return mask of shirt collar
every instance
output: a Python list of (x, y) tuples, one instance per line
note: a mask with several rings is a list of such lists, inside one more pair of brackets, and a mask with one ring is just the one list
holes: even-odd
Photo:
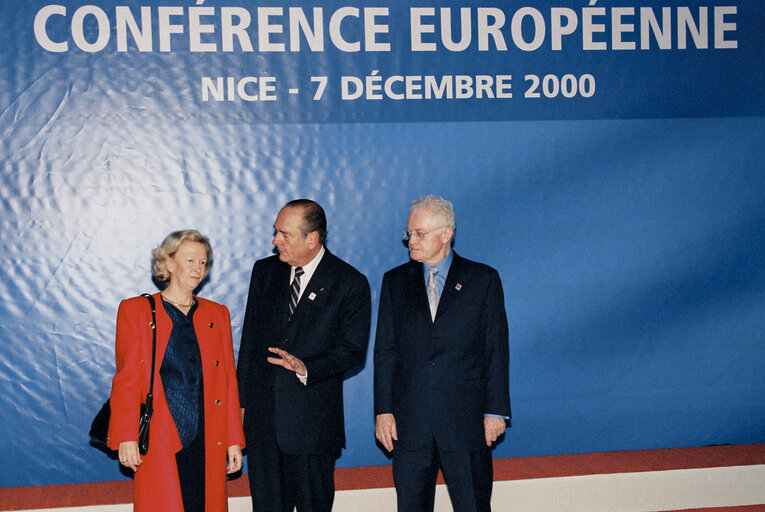
[(438, 268), (438, 273), (436, 274), (436, 278), (445, 280), (450, 268), (453, 258), (453, 251), (450, 250), (446, 257), (436, 264), (432, 265), (423, 264), (423, 270), (426, 281), (427, 281), (429, 273), (429, 269), (433, 267)]
[[(319, 264), (326, 251), (324, 246), (322, 245), (319, 252), (317, 254), (310, 262), (302, 267), (304, 273), (300, 280), (301, 286), (301, 290), (305, 289), (305, 285), (309, 282), (312, 276)], [(295, 271), (296, 267), (292, 266), (290, 273), (290, 283), (294, 279)]]

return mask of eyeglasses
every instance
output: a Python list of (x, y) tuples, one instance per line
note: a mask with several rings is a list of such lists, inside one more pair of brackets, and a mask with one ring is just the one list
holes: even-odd
[(406, 230), (402, 231), (403, 240), (408, 241), (414, 239), (418, 239), (422, 240), (430, 233), (436, 230), (444, 228), (449, 226), (439, 226), (426, 231), (420, 230), (408, 231)]

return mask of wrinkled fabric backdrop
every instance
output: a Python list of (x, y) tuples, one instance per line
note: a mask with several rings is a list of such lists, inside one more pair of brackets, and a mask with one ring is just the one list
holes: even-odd
[[(502, 276), (510, 325), (512, 427), (494, 455), (500, 457), (765, 442), (765, 168), (764, 6), (759, 0), (608, 2), (478, 1), (387, 2), (233, 1), (106, 1), (6, 0), (0, 4), (0, 442), (0, 487), (121, 480), (118, 464), (88, 445), (88, 425), (108, 393), (114, 369), (113, 338), (120, 299), (157, 289), (150, 276), (150, 251), (172, 230), (194, 227), (210, 237), (214, 251), (213, 273), (199, 293), (231, 308), (234, 346), (238, 350), (251, 265), (271, 253), (272, 223), (281, 205), (294, 198), (311, 197), (326, 207), (330, 249), (369, 277), (375, 312), (383, 272), (408, 258), (401, 239), (410, 200), (430, 192), (452, 200), (458, 220), (456, 251), (496, 267)], [(388, 464), (373, 437), (371, 332), (367, 365), (345, 383), (348, 444), (337, 465), (346, 467)]]

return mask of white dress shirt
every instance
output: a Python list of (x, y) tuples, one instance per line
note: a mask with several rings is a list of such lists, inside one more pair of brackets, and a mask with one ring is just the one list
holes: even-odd
[[(316, 256), (307, 264), (302, 267), (304, 273), (300, 278), (300, 289), (297, 300), (298, 304), (300, 300), (317, 267), (326, 251), (323, 245)], [(295, 269), (297, 268), (292, 265), (288, 285), (291, 285), (295, 275)]]

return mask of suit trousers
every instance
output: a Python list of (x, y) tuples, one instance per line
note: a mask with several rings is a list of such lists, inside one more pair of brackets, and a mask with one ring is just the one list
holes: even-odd
[(406, 451), (394, 446), (393, 454), (393, 474), (397, 497), (397, 507), (399, 512), (430, 512), (434, 510), (435, 488), (439, 466), (442, 471), (454, 512), (491, 512), (490, 504), (493, 480), (493, 472), (491, 450), (485, 445), (474, 451), (446, 451), (439, 448), (433, 436), (418, 451)]
[(264, 459), (250, 466), (249, 471), (249, 479), (253, 508), (253, 512), (292, 512), (296, 507), (298, 512), (331, 512), (334, 498), (334, 473), (335, 457), (330, 455), (299, 455), (282, 453), (278, 448), (269, 454), (260, 454)]
[(256, 436), (248, 427), (248, 416), (245, 412), (245, 434), (247, 439), (248, 475), (253, 508), (253, 512), (292, 512), (296, 506), (298, 512), (331, 512), (334, 498), (334, 467), (338, 454), (292, 454), (283, 452), (277, 444), (275, 430), (267, 433), (262, 431)]

